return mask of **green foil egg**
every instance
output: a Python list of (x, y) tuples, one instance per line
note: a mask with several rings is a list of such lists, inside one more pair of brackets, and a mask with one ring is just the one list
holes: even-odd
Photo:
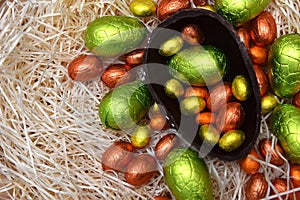
[(198, 153), (190, 149), (179, 148), (172, 151), (168, 156), (165, 161), (163, 169), (165, 179), (166, 183), (174, 196), (178, 200), (213, 200), (213, 188), (208, 169), (203, 159), (198, 156)]
[(275, 94), (281, 97), (286, 98), (291, 98), (300, 91), (300, 34), (295, 33), (289, 34), (282, 36), (275, 41), (271, 47), (268, 58), (268, 73), (270, 84)]
[(281, 104), (276, 107), (273, 111), (272, 115), (271, 116), (271, 128), (273, 132), (274, 135), (278, 138), (287, 158), (293, 162), (300, 164), (300, 109), (290, 104)]
[(128, 52), (138, 47), (144, 40), (147, 34), (146, 28), (142, 22), (137, 19), (132, 17), (122, 16), (103, 16), (103, 17), (96, 19), (89, 24), (86, 29), (84, 38), (86, 47), (90, 50), (95, 54), (99, 56), (106, 57), (112, 57), (120, 55)]
[(139, 81), (135, 81), (116, 87), (104, 96), (100, 103), (98, 113), (101, 121), (104, 126), (107, 127), (118, 130), (124, 129), (128, 129), (132, 127), (145, 116), (150, 108), (154, 102), (148, 88), (143, 82)]
[(228, 58), (222, 50), (216, 47), (209, 45), (205, 45), (201, 46), (196, 46), (185, 49), (181, 51), (172, 57), (171, 58), (168, 64), (169, 66), (171, 75), (177, 79), (188, 84), (195, 86), (207, 86), (215, 84), (220, 81), (224, 77), (228, 70), (229, 66)]
[(215, 3), (215, 9), (217, 13), (221, 15), (232, 24), (234, 25), (238, 25), (242, 23), (252, 19), (257, 16), (260, 12), (262, 12), (271, 1), (272, 0), (216, 0)]

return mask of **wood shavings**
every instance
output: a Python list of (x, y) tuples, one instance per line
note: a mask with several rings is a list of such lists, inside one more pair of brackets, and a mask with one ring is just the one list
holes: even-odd
[[(128, 140), (128, 134), (121, 132), (116, 132), (102, 128), (97, 112), (97, 108), (101, 98), (109, 91), (99, 79), (84, 83), (75, 82), (68, 78), (67, 71), (67, 66), (69, 62), (80, 54), (88, 53), (83, 40), (84, 31), (88, 23), (98, 17), (108, 15), (125, 15), (132, 16), (129, 10), (129, 0), (68, 0), (62, 1), (58, 0), (30, 1), (10, 0), (0, 5), (0, 38), (1, 42), (0, 57), (0, 162), (1, 175), (0, 194), (7, 195), (12, 199), (120, 199), (124, 200), (137, 199), (152, 199), (156, 195), (168, 195), (169, 191), (165, 185), (161, 165), (159, 172), (149, 184), (136, 188), (126, 183), (122, 174), (103, 172), (101, 166), (101, 155), (112, 142), (118, 140)], [(237, 162), (227, 162), (208, 157), (206, 161), (213, 179), (215, 199), (229, 200), (236, 199), (246, 199), (243, 187), (249, 178), (239, 167)], [(300, 2), (291, 0), (273, 0), (267, 8), (276, 19), (278, 30), (277, 36), (293, 32), (300, 32)], [(265, 173), (268, 182), (275, 177), (289, 178), (289, 165), (287, 161), (280, 167), (272, 166), (267, 162), (260, 160), (261, 167), (260, 172)], [(268, 124), (269, 115), (265, 115), (262, 120), (261, 133), (258, 139), (266, 137), (276, 140), (269, 131)], [(155, 16), (143, 21), (150, 31), (160, 23)], [(150, 154), (155, 155), (153, 149), (160, 136), (152, 139), (150, 146), (146, 151)], [(300, 190), (297, 188), (286, 193), (292, 193)]]

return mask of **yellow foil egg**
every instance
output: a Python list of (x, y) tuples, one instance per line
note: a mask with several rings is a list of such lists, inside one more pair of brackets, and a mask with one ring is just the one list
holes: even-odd
[(140, 149), (145, 147), (149, 144), (151, 137), (151, 130), (149, 126), (147, 125), (143, 125), (141, 126), (137, 126), (133, 131), (130, 138), (132, 146), (135, 148)]
[(183, 46), (184, 42), (183, 38), (180, 36), (174, 36), (166, 41), (160, 46), (159, 53), (164, 56), (171, 56), (175, 54), (180, 51), (180, 50)]
[(232, 130), (228, 131), (220, 138), (219, 143), (219, 147), (223, 150), (227, 152), (229, 152), (233, 151), (237, 149), (241, 146), (245, 139), (245, 133), (241, 130)]
[(130, 5), (129, 7), (132, 14), (138, 17), (145, 17), (150, 16), (154, 14), (156, 10), (156, 6), (155, 2), (154, 2), (150, 0), (133, 0)]
[(279, 101), (276, 95), (270, 94), (266, 94), (268, 95), (263, 96), (261, 100), (261, 106), (262, 110), (261, 108), (263, 114), (265, 114), (271, 112), (278, 104), (279, 106)]
[(245, 76), (241, 75), (237, 75), (234, 79), (232, 83), (232, 92), (236, 99), (238, 99), (240, 101), (244, 101), (248, 99), (251, 94), (250, 84), (249, 83)]

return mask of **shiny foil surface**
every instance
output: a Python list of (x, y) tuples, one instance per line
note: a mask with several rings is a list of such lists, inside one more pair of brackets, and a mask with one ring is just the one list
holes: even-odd
[(274, 42), (269, 52), (268, 73), (270, 83), (272, 88), (276, 95), (285, 98), (292, 98), (296, 93), (300, 91), (300, 35), (296, 33), (288, 34), (281, 37)]
[(271, 117), (271, 127), (275, 136), (279, 139), (281, 145), (288, 159), (295, 163), (296, 163), (300, 164), (300, 150), (299, 152), (300, 146), (300, 109), (290, 104), (282, 104), (278, 106), (274, 109), (274, 110)]
[(163, 170), (166, 183), (174, 196), (178, 200), (213, 200), (213, 191), (212, 184), (208, 170), (208, 169), (203, 159), (198, 156), (198, 153), (190, 149), (178, 148), (171, 152), (165, 161)]
[(255, 17), (266, 8), (266, 7), (270, 2), (272, 0), (216, 0), (215, 2), (215, 6), (216, 12), (223, 16), (227, 20), (234, 25), (238, 25), (249, 20), (254, 18)]
[(104, 16), (93, 21), (87, 26), (84, 39), (86, 47), (90, 50), (95, 54), (99, 56), (106, 57), (111, 57), (118, 56), (122, 54), (127, 53), (135, 48), (143, 42), (146, 36), (147, 31), (143, 23), (136, 18), (124, 16)]

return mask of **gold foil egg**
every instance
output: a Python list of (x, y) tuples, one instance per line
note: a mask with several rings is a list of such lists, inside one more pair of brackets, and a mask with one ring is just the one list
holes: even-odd
[(219, 147), (224, 151), (229, 152), (233, 151), (237, 149), (242, 145), (245, 140), (245, 133), (241, 130), (229, 130), (223, 134), (219, 140)]
[(244, 101), (248, 99), (251, 94), (251, 89), (250, 84), (245, 76), (241, 75), (237, 75), (232, 82), (232, 92), (235, 98), (239, 100), (240, 101)]
[(184, 26), (181, 31), (181, 35), (184, 41), (191, 45), (197, 45), (202, 44), (203, 40), (204, 42), (205, 37), (203, 32), (200, 28), (200, 27), (194, 24), (188, 24)]
[(220, 133), (217, 129), (212, 126), (208, 124), (206, 124), (201, 126), (198, 133), (199, 133), (200, 138), (203, 142), (212, 146), (216, 145), (218, 142), (220, 137)]
[(135, 186), (139, 186), (145, 184), (153, 177), (157, 170), (157, 165), (156, 161), (154, 157), (148, 154), (144, 153), (137, 156), (133, 159), (131, 161), (127, 166), (125, 174), (125, 178), (128, 183)]
[(258, 173), (260, 167), (260, 163), (253, 159), (254, 158), (259, 159), (259, 156), (257, 152), (254, 148), (252, 148), (248, 155), (244, 158), (242, 158), (239, 162), (240, 165), (244, 172), (248, 174), (254, 174)]
[(273, 42), (276, 37), (277, 33), (277, 29), (275, 20), (271, 13), (267, 11), (264, 11), (251, 21), (250, 30), (250, 34), (252, 39), (257, 46), (261, 46), (263, 47), (269, 45)]
[(265, 114), (271, 112), (278, 104), (279, 106), (279, 101), (277, 96), (272, 94), (268, 94), (264, 96), (263, 96), (261, 100), (261, 105), (262, 109), (261, 110), (263, 114)]
[(143, 125), (139, 126), (136, 126), (133, 130), (130, 137), (131, 143), (134, 148), (140, 149), (146, 147), (149, 143), (151, 138), (151, 134), (152, 132), (149, 126), (147, 125)]
[(175, 79), (172, 79), (168, 80), (165, 84), (164, 88), (166, 95), (167, 95), (172, 98), (177, 98), (183, 95), (184, 93), (184, 89), (182, 83)]
[(130, 4), (129, 8), (133, 15), (137, 16), (138, 17), (145, 17), (150, 16), (154, 14), (156, 10), (156, 3), (151, 0), (133, 0)]
[(275, 165), (278, 166), (283, 165), (284, 163), (284, 161), (279, 154), (279, 152), (282, 156), (284, 153), (284, 152), (280, 145), (275, 143), (274, 142), (274, 147), (272, 144), (272, 140), (267, 138), (265, 138), (261, 140), (258, 145), (258, 149), (260, 153), (260, 154), (265, 160), (269, 158), (267, 157), (270, 157), (270, 163)]
[(205, 108), (206, 104), (205, 100), (203, 98), (195, 96), (191, 96), (191, 97), (184, 98), (180, 103), (180, 110), (182, 114), (187, 115), (191, 115), (196, 114), (200, 112)]
[(245, 188), (246, 199), (249, 200), (258, 200), (262, 199), (266, 196), (268, 188), (268, 182), (267, 182), (265, 177), (264, 174), (260, 173), (259, 173), (252, 175), (250, 179), (247, 182)]
[(181, 36), (175, 36), (162, 43), (159, 50), (159, 54), (163, 55), (164, 56), (171, 56), (175, 54), (180, 51), (180, 50), (183, 46), (184, 42)]

